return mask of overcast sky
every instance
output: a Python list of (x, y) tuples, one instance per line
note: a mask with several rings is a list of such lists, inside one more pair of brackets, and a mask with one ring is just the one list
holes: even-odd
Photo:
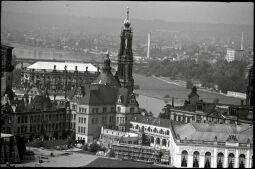
[(229, 3), (217, 2), (171, 2), (167, 1), (157, 2), (151, 2), (113, 1), (75, 1), (11, 1), (2, 1), (2, 10), (30, 13), (50, 14), (82, 16), (98, 17), (117, 18), (124, 18), (126, 13), (126, 7), (130, 7), (130, 18), (151, 20), (156, 19), (177, 22), (195, 22), (216, 23), (239, 24), (253, 24), (253, 20), (254, 4), (251, 2), (233, 2)]

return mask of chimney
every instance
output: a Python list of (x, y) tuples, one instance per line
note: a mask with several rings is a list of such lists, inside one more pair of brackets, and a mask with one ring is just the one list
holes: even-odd
[(149, 60), (150, 56), (150, 40), (151, 32), (149, 32), (148, 35), (148, 40), (147, 53), (147, 57)]
[(241, 43), (241, 50), (243, 50), (243, 33), (242, 31)]

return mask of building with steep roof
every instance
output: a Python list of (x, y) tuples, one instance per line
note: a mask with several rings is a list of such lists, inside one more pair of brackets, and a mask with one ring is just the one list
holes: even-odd
[(98, 77), (99, 73), (99, 69), (90, 63), (84, 63), (62, 62), (45, 62), (39, 61), (27, 67), (22, 69), (21, 76), (21, 84), (24, 90), (30, 90), (30, 88), (36, 87), (41, 90), (42, 89), (47, 88), (48, 92), (52, 95), (56, 95), (67, 96), (67, 94), (71, 89), (73, 87), (79, 87), (92, 82)]
[(95, 139), (99, 139), (101, 131), (101, 127), (123, 131), (128, 131), (130, 127), (129, 122), (134, 115), (138, 113), (139, 109), (139, 105), (133, 92), (133, 84), (132, 69), (133, 65), (132, 44), (132, 32), (130, 27), (130, 22), (128, 18), (125, 21), (121, 36), (121, 44), (118, 63), (118, 70), (116, 73), (115, 77), (112, 75), (109, 56), (109, 52), (104, 59), (104, 64), (102, 68), (102, 71), (98, 77), (89, 85), (84, 85), (83, 92), (77, 92), (75, 87), (71, 93), (72, 97), (69, 96), (72, 116), (72, 129), (76, 134), (76, 140), (85, 140), (86, 143), (90, 143)]
[(189, 124), (178, 125), (170, 124), (170, 148), (171, 164), (176, 167), (190, 167), (188, 168), (197, 167), (202, 168), (206, 167), (211, 168), (248, 168), (253, 166), (252, 160), (253, 158), (253, 126), (241, 125), (237, 126), (225, 124), (216, 124), (194, 123), (187, 123)]

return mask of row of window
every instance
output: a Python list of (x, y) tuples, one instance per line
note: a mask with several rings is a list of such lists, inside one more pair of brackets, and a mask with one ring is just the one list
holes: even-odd
[[(43, 120), (56, 121), (64, 119), (65, 115), (66, 114), (52, 114), (54, 115), (49, 114), (49, 115), (42, 116), (40, 115), (34, 115), (30, 116), (30, 123), (37, 122), (41, 122), (42, 118), (45, 117), (45, 119)], [(19, 116), (18, 118), (18, 122), (17, 122), (18, 124), (27, 123), (28, 121), (28, 116)]]
[(127, 121), (127, 117), (117, 117), (117, 124), (121, 123), (121, 124), (126, 122)]
[[(183, 152), (182, 150), (181, 161), (181, 167), (187, 167), (188, 161), (188, 153), (185, 149)], [(196, 150), (193, 154), (193, 164), (192, 162), (193, 167), (200, 167), (199, 165), (200, 157), (200, 153), (197, 151)], [(204, 166), (200, 166), (206, 168), (211, 168), (211, 154), (210, 152), (206, 152), (205, 155), (205, 159)], [(234, 154), (232, 153), (231, 152), (228, 156), (227, 163), (227, 167), (230, 168), (234, 168), (235, 158)], [(220, 152), (220, 153), (217, 154), (217, 168), (223, 168), (224, 160), (224, 154)], [(238, 167), (241, 168), (245, 168), (245, 156), (244, 154), (240, 154), (239, 157), (239, 163)]]
[(27, 126), (25, 126), (17, 127), (17, 133), (21, 133), (34, 132), (40, 132), (42, 130), (56, 130), (65, 128), (65, 123), (53, 123), (53, 124), (35, 125), (31, 125), (29, 129), (30, 129), (28, 132), (27, 128), (28, 130)]
[(151, 127), (145, 128), (144, 126), (140, 127), (137, 125), (133, 126), (132, 124), (132, 128), (138, 130), (146, 131), (151, 132), (162, 134), (169, 135), (170, 134), (169, 130), (163, 131), (162, 129), (158, 130), (156, 128), (152, 129)]
[(78, 126), (78, 133), (86, 133), (86, 127)]
[(86, 118), (80, 117), (79, 118), (79, 123), (83, 123), (86, 124)]

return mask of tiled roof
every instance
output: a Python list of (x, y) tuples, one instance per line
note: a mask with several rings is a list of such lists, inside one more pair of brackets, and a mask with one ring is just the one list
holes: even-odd
[(229, 137), (229, 135), (236, 135), (239, 143), (246, 143), (249, 138), (252, 144), (253, 142), (253, 127), (244, 125), (232, 126), (228, 124), (213, 124), (213, 125), (202, 123), (187, 123), (189, 124), (179, 125), (175, 125), (174, 128), (174, 132), (178, 135), (179, 135), (181, 140), (186, 140), (184, 139), (190, 140), (211, 141), (215, 141), (215, 137), (217, 137), (217, 141), (222, 142), (226, 142)]
[(157, 126), (168, 128), (170, 127), (170, 125), (171, 121), (167, 119), (158, 118), (151, 116), (136, 115), (130, 120), (133, 122), (148, 124), (152, 125)]
[(79, 99), (78, 100), (78, 104), (83, 105), (98, 105), (111, 104), (115, 104), (117, 99), (117, 90), (116, 88), (101, 84), (93, 84), (91, 85), (85, 89), (85, 95)]
[(97, 78), (93, 83), (100, 84), (104, 84), (112, 86), (118, 87), (120, 86), (118, 82), (114, 76), (113, 76), (111, 72), (101, 72), (99, 76)]

